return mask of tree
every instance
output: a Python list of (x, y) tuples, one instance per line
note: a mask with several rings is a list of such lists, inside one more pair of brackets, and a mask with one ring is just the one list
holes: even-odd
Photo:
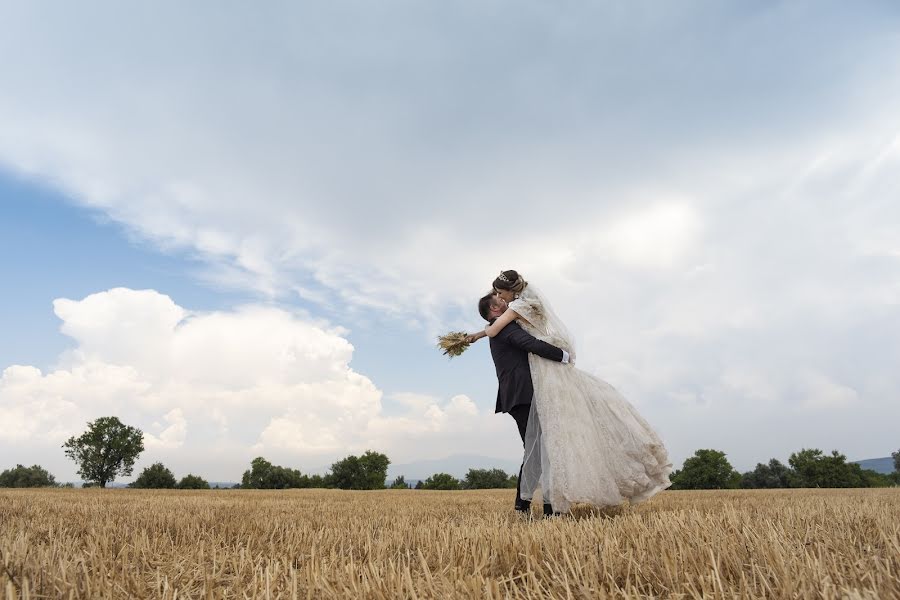
[(102, 417), (88, 423), (88, 430), (77, 438), (73, 436), (64, 445), (66, 455), (77, 463), (79, 467), (78, 472), (85, 481), (94, 482), (101, 488), (105, 488), (107, 483), (114, 481), (116, 476), (130, 476), (136, 459), (144, 449), (142, 431), (136, 428), (124, 425), (117, 417)]
[(409, 485), (407, 484), (403, 475), (398, 475), (393, 482), (390, 487), (392, 489), (408, 489)]
[(674, 473), (672, 477), (673, 489), (726, 489), (739, 487), (740, 479), (740, 474), (735, 471), (728, 461), (724, 452), (710, 449), (701, 449), (696, 451), (694, 455), (686, 460), (681, 470)]
[(768, 464), (758, 463), (753, 471), (747, 472), (742, 476), (740, 485), (742, 488), (759, 489), (787, 488), (790, 487), (793, 474), (790, 468), (773, 458)]
[(422, 489), (431, 490), (456, 490), (460, 489), (460, 482), (450, 474), (444, 473), (438, 473), (432, 475), (426, 479), (422, 486)]
[(835, 450), (829, 455), (824, 455), (820, 449), (803, 449), (790, 455), (789, 462), (794, 472), (792, 487), (811, 488), (815, 487), (830, 488), (865, 487), (867, 481), (859, 464), (847, 464), (845, 456)]
[(30, 467), (25, 467), (18, 463), (14, 469), (4, 470), (0, 475), (0, 487), (18, 488), (35, 487), (52, 487), (56, 486), (55, 477), (39, 465), (34, 465)]
[(274, 465), (262, 457), (257, 457), (251, 463), (251, 469), (243, 473), (241, 484), (241, 488), (252, 489), (282, 489), (308, 487), (308, 478), (302, 475), (299, 470)]
[(857, 464), (853, 463), (854, 466), (860, 469), (859, 475), (862, 481), (862, 487), (889, 487), (895, 484), (895, 473), (888, 474), (884, 474), (868, 469), (863, 469)]
[(325, 478), (321, 475), (316, 474), (309, 476), (307, 480), (309, 488), (323, 488), (327, 487), (326, 485)]
[(211, 489), (207, 481), (201, 477), (192, 474), (188, 474), (179, 481), (177, 485), (178, 489)]
[(133, 488), (152, 489), (172, 489), (176, 487), (176, 480), (174, 474), (160, 462), (157, 462), (144, 469), (129, 487)]
[(328, 486), (343, 489), (362, 490), (383, 489), (390, 460), (386, 455), (372, 451), (367, 451), (360, 457), (352, 455), (347, 457), (332, 464), (331, 472), (324, 478)]
[(894, 472), (900, 474), (900, 450), (892, 453), (892, 455), (894, 466)]
[(465, 489), (495, 489), (512, 487), (516, 487), (516, 480), (508, 475), (501, 469), (493, 468), (495, 469), (470, 469), (465, 476), (462, 486)]
[(414, 489), (418, 490), (423, 489), (424, 484), (422, 480), (418, 480), (415, 486), (414, 485)]
[(325, 478), (327, 486), (342, 489), (363, 489), (364, 479), (358, 457), (353, 454), (332, 464), (330, 473), (327, 474)]
[(387, 475), (387, 470), (390, 464), (390, 460), (385, 454), (367, 450), (359, 459), (365, 482), (365, 489), (384, 489)]

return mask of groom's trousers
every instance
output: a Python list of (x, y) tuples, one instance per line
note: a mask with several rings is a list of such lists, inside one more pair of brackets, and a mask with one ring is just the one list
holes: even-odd
[[(512, 406), (508, 413), (513, 417), (516, 422), (524, 447), (526, 432), (531, 408), (530, 404)], [(530, 501), (523, 502), (521, 498), (521, 489), (520, 491), (523, 464), (520, 468), (517, 484), (517, 490), (515, 504), (516, 510), (524, 510), (526, 505), (530, 507)], [(545, 503), (543, 509), (545, 516), (553, 513), (550, 503)]]
[[(509, 412), (516, 422), (524, 447), (525, 438), (531, 406), (530, 404), (513, 406)], [(516, 508), (519, 509), (522, 507), (521, 492), (520, 488), (521, 484), (522, 467), (520, 465), (520, 469), (517, 484), (517, 489), (515, 503)]]

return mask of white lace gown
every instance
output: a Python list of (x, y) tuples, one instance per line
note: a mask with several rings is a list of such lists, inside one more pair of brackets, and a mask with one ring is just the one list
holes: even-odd
[[(531, 354), (529, 360), (534, 387), (534, 396), (525, 443), (526, 449), (521, 486), (521, 498), (530, 500), (540, 488), (545, 502), (550, 502), (556, 512), (567, 512), (573, 503), (586, 503), (597, 506), (609, 506), (644, 501), (671, 485), (669, 479), (672, 467), (661, 439), (630, 403), (608, 383), (570, 364), (557, 363)], [(509, 306), (528, 322), (519, 321), (523, 328), (536, 337), (567, 350), (574, 356), (572, 338), (540, 292), (530, 284)]]

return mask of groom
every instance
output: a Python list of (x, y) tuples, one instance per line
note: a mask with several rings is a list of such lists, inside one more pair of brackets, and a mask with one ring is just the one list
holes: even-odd
[[(495, 365), (499, 385), (495, 413), (509, 413), (515, 420), (524, 445), (529, 416), (534, 390), (528, 358), (528, 353), (533, 353), (546, 359), (566, 363), (570, 360), (566, 351), (534, 337), (522, 329), (518, 323), (512, 321), (498, 334), (490, 340), (491, 355)], [(479, 312), (484, 319), (491, 323), (506, 311), (507, 303), (493, 292), (479, 299)], [(520, 467), (515, 506), (516, 510), (530, 515), (530, 501), (521, 500), (521, 479), (522, 471)], [(544, 515), (548, 516), (553, 514), (552, 506), (546, 502), (543, 507)]]

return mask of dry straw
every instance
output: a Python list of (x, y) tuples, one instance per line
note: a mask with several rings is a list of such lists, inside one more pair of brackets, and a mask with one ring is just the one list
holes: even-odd
[(437, 347), (443, 351), (443, 354), (452, 358), (460, 355), (467, 350), (470, 344), (467, 340), (468, 334), (465, 332), (451, 332), (442, 336), (438, 337), (438, 342)]
[(423, 491), (242, 490), (168, 491), (114, 490), (0, 490), (0, 591), (7, 600), (22, 598), (252, 598), (267, 599), (580, 598), (900, 599), (900, 489), (665, 492), (637, 507), (605, 511), (576, 510), (573, 517), (526, 522), (514, 515), (512, 490), (449, 492)]

